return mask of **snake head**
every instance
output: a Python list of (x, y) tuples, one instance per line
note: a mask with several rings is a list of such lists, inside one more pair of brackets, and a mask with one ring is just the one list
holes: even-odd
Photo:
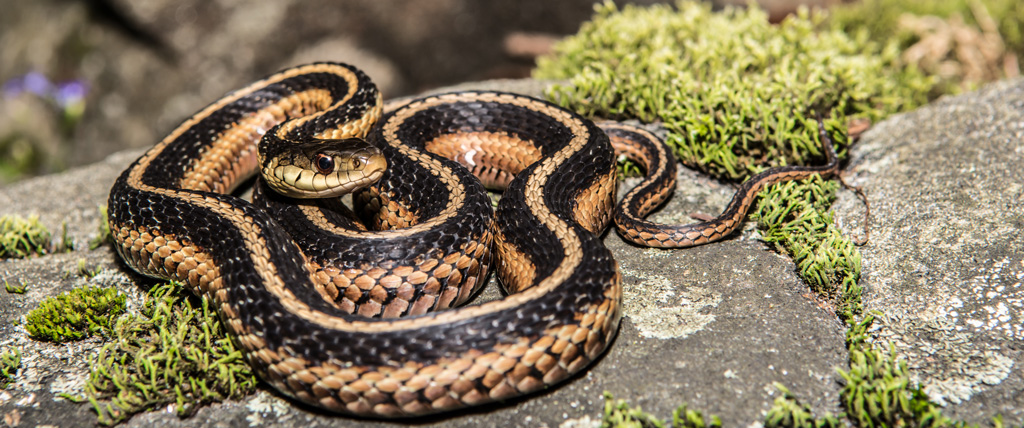
[(331, 140), (312, 139), (306, 142), (282, 144), (273, 154), (266, 157), (262, 163), (261, 176), (271, 189), (285, 196), (304, 199), (337, 197), (365, 187), (380, 179), (388, 164), (379, 149), (360, 138), (349, 139)]

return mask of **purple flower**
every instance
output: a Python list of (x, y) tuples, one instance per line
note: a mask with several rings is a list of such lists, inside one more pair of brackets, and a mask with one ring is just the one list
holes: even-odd
[(33, 94), (42, 98), (53, 100), (61, 109), (67, 109), (83, 102), (88, 90), (87, 84), (79, 80), (72, 80), (55, 84), (41, 73), (33, 71), (21, 76), (11, 79), (4, 83), (2, 90), (3, 96), (12, 98), (26, 92)]
[(24, 89), (39, 96), (48, 96), (53, 89), (53, 85), (42, 73), (36, 72), (29, 72), (23, 78)]
[(53, 84), (41, 73), (33, 71), (21, 76), (9, 80), (4, 84), (3, 89), (5, 96), (13, 97), (19, 95), (23, 92), (29, 92), (42, 97), (49, 96), (53, 88)]
[(79, 103), (83, 101), (88, 90), (87, 86), (83, 81), (76, 80), (59, 83), (56, 89), (53, 93), (53, 97), (58, 104), (63, 107), (67, 107), (73, 104)]

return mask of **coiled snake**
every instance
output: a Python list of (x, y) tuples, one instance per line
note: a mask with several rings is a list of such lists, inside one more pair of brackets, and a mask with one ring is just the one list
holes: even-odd
[[(563, 380), (584, 368), (604, 351), (618, 329), (622, 288), (618, 266), (599, 236), (614, 216), (623, 237), (646, 246), (690, 246), (719, 239), (737, 228), (757, 192), (771, 182), (836, 172), (836, 158), (822, 129), (829, 164), (819, 167), (788, 167), (766, 171), (745, 183), (722, 216), (708, 222), (670, 228), (641, 220), (674, 189), (675, 163), (664, 144), (642, 130), (610, 124), (601, 127), (573, 113), (534, 98), (498, 92), (462, 92), (420, 98), (383, 114), (381, 97), (363, 72), (343, 64), (319, 63), (284, 70), (228, 95), (189, 118), (133, 164), (116, 180), (109, 198), (109, 224), (125, 263), (145, 275), (182, 281), (215, 301), (226, 327), (258, 375), (286, 395), (329, 410), (360, 415), (394, 417), (441, 412), (526, 394)], [(614, 209), (616, 179), (614, 147), (638, 159), (649, 176)], [(298, 186), (324, 197), (333, 183), (355, 188), (356, 213), (349, 213), (336, 199), (298, 200), (265, 189)], [(492, 262), (508, 296), (496, 301), (453, 309), (478, 291)], [(254, 205), (230, 193), (262, 167), (267, 178), (256, 185)], [(262, 159), (256, 148), (261, 138), (288, 146), (297, 156), (290, 158), (268, 145)], [(505, 189), (494, 211), (484, 186)], [(316, 140), (343, 140), (342, 149), (319, 149)]]

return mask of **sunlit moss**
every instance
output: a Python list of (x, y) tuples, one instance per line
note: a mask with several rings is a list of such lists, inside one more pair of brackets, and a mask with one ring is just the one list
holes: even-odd
[(848, 371), (838, 370), (844, 384), (841, 393), (843, 404), (851, 420), (858, 426), (864, 427), (877, 426), (903, 426), (932, 427), (965, 426), (942, 415), (941, 407), (931, 402), (923, 391), (911, 381), (904, 361), (898, 359), (892, 347), (888, 352), (868, 341), (868, 331), (875, 317), (870, 314), (859, 322), (853, 323), (847, 333), (850, 367)]
[(21, 354), (19, 349), (15, 348), (11, 348), (0, 352), (0, 389), (5, 388), (13, 379), (21, 365)]
[[(835, 30), (820, 30), (825, 16), (803, 12), (776, 25), (769, 22), (766, 13), (756, 7), (712, 12), (707, 2), (679, 1), (674, 8), (664, 5), (618, 8), (609, 2), (597, 7), (595, 16), (576, 34), (557, 44), (551, 56), (539, 59), (536, 78), (567, 79), (568, 83), (554, 85), (547, 94), (553, 101), (585, 115), (661, 122), (669, 132), (667, 140), (684, 163), (723, 178), (739, 180), (767, 166), (811, 163), (821, 157), (812, 118), (818, 113), (831, 117), (829, 125), (845, 124), (847, 119), (862, 118), (873, 120), (926, 103), (931, 79), (899, 63), (895, 44), (882, 45)], [(841, 151), (846, 141), (838, 141)]]
[(672, 423), (668, 424), (654, 416), (645, 412), (639, 407), (630, 407), (625, 400), (617, 400), (608, 392), (604, 392), (605, 401), (602, 427), (615, 428), (665, 428), (669, 426), (679, 428), (721, 428), (722, 424), (720, 419), (716, 416), (712, 415), (708, 421), (701, 412), (690, 409), (685, 404), (680, 406), (673, 412)]
[(104, 205), (99, 208), (99, 223), (97, 229), (97, 236), (89, 241), (89, 250), (94, 250), (107, 243), (111, 240), (111, 233), (108, 221), (107, 209)]
[(69, 276), (73, 274), (83, 278), (89, 279), (97, 276), (104, 269), (100, 266), (89, 266), (85, 259), (79, 259), (74, 270), (67, 272)]
[(39, 222), (38, 216), (33, 215), (27, 218), (15, 215), (0, 216), (0, 258), (22, 258), (34, 255), (43, 255), (49, 253), (71, 251), (73, 247), (73, 241), (69, 236), (66, 222), (62, 224), (62, 232), (57, 242), (51, 242), (52, 235), (48, 228)]
[(62, 342), (77, 340), (111, 329), (114, 320), (125, 311), (125, 296), (113, 288), (103, 288), (86, 285), (45, 300), (27, 315), (25, 328), (34, 339), (47, 341)]
[(843, 426), (835, 416), (827, 414), (820, 418), (815, 418), (807, 405), (801, 404), (791, 392), (781, 384), (776, 383), (775, 387), (783, 394), (775, 399), (765, 418), (764, 424), (765, 428), (837, 428)]
[(762, 239), (776, 246), (780, 251), (790, 254), (797, 266), (799, 274), (809, 284), (810, 288), (835, 304), (837, 313), (843, 320), (850, 319), (861, 312), (861, 288), (858, 284), (861, 272), (861, 254), (850, 238), (843, 235), (835, 226), (832, 214), (828, 211), (840, 186), (837, 182), (824, 180), (816, 176), (812, 179), (775, 184), (763, 191), (752, 214), (762, 231)]
[(112, 328), (112, 340), (100, 349), (93, 360), (83, 396), (66, 398), (90, 402), (97, 413), (99, 423), (114, 424), (140, 412), (174, 405), (177, 414), (184, 416), (192, 414), (203, 404), (243, 396), (255, 390), (256, 378), (242, 357), (242, 353), (226, 335), (217, 317), (207, 300), (202, 299), (196, 304), (178, 284), (168, 283), (151, 289), (140, 315), (122, 316)]
[(49, 250), (51, 234), (49, 230), (39, 222), (38, 216), (32, 216), (27, 219), (19, 216), (1, 216), (0, 221), (0, 258), (21, 258), (36, 255), (46, 254)]
[(16, 294), (23, 294), (27, 291), (27, 286), (23, 283), (11, 283), (4, 279), (4, 288), (7, 293)]

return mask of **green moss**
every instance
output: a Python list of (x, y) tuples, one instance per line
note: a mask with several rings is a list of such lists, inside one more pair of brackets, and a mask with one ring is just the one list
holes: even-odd
[(817, 31), (824, 17), (802, 13), (777, 25), (769, 24), (766, 13), (755, 7), (712, 13), (708, 4), (681, 0), (674, 9), (668, 6), (624, 7), (620, 12), (611, 2), (597, 7), (595, 17), (575, 35), (557, 44), (553, 55), (539, 60), (536, 78), (569, 79), (567, 84), (555, 85), (547, 92), (552, 101), (588, 116), (662, 121), (669, 132), (667, 140), (684, 163), (723, 178), (739, 180), (767, 166), (811, 163), (820, 157), (812, 118), (817, 111), (835, 119), (832, 126), (852, 118), (865, 118), (875, 121), (890, 114), (924, 104), (932, 81), (913, 69), (900, 66), (895, 44), (880, 45), (863, 38), (853, 38), (838, 30)]
[(94, 277), (98, 275), (104, 269), (99, 266), (88, 266), (85, 259), (79, 259), (76, 266), (75, 274), (81, 277), (89, 279)]
[(836, 228), (831, 214), (828, 210), (834, 200), (839, 184), (834, 181), (827, 181), (816, 176), (808, 180), (784, 182), (771, 186), (762, 192), (752, 216), (757, 220), (764, 240), (776, 246), (779, 251), (789, 254), (797, 265), (799, 273), (813, 291), (829, 299), (835, 305), (837, 314), (841, 319), (848, 320), (861, 312), (861, 288), (858, 284), (861, 271), (861, 255), (853, 242)]
[(663, 428), (669, 426), (680, 428), (719, 428), (723, 425), (717, 416), (711, 415), (710, 422), (706, 421), (701, 412), (689, 409), (685, 404), (677, 408), (673, 413), (672, 425), (668, 425), (663, 421), (643, 411), (639, 406), (631, 408), (623, 399), (615, 400), (611, 393), (604, 392), (605, 404), (601, 428)]
[(83, 397), (68, 397), (73, 399), (90, 401), (97, 413), (100, 424), (115, 424), (139, 412), (161, 408), (173, 403), (179, 416), (189, 416), (203, 404), (242, 396), (255, 390), (256, 378), (242, 358), (242, 354), (226, 336), (220, 323), (207, 300), (194, 303), (180, 285), (171, 283), (158, 286), (151, 290), (140, 316), (121, 317), (113, 329), (113, 340), (102, 347), (92, 362)]
[(928, 400), (927, 395), (910, 381), (905, 362), (897, 358), (894, 347), (890, 347), (888, 352), (867, 341), (869, 329), (875, 317), (869, 314), (862, 321), (852, 324), (847, 333), (847, 342), (850, 353), (850, 371), (837, 370), (845, 383), (841, 394), (843, 404), (850, 418), (859, 426), (900, 426), (937, 427), (961, 425), (942, 415), (940, 407)]
[(792, 393), (781, 384), (775, 382), (775, 386), (783, 395), (775, 399), (772, 407), (768, 412), (765, 418), (764, 427), (769, 428), (837, 428), (842, 426), (837, 418), (829, 414), (819, 419), (814, 418), (808, 406), (800, 403)]
[[(893, 345), (882, 346), (869, 341), (869, 332), (876, 316), (882, 315), (874, 311), (858, 322), (851, 324), (846, 336), (850, 366), (848, 371), (838, 370), (843, 386), (841, 393), (842, 403), (850, 420), (857, 426), (866, 427), (880, 426), (899, 427), (960, 427), (977, 426), (954, 420), (942, 414), (942, 407), (930, 401), (926, 393), (911, 381), (905, 361), (899, 358)], [(1002, 417), (997, 415), (987, 424), (998, 428), (1003, 426)]]
[(1024, 27), (1019, 23), (1024, 22), (1024, 4), (1014, 0), (950, 0), (939, 2), (915, 0), (864, 0), (856, 4), (845, 4), (834, 9), (832, 20), (844, 30), (853, 31), (863, 28), (871, 33), (872, 39), (895, 38), (899, 40), (901, 49), (907, 47), (915, 41), (914, 37), (902, 31), (899, 24), (900, 17), (906, 14), (921, 16), (935, 16), (944, 18), (959, 15), (966, 24), (979, 28), (985, 26), (979, 19), (986, 15), (995, 20), (996, 28), (1005, 41), (1008, 50), (1024, 56)]
[(615, 400), (611, 393), (606, 391), (604, 394), (605, 403), (604, 408), (604, 414), (602, 422), (602, 428), (665, 428), (665, 423), (659, 419), (643, 411), (639, 406), (635, 407), (630, 407), (625, 400)]
[(23, 284), (12, 284), (5, 280), (4, 281), (4, 288), (7, 293), (16, 294), (24, 294), (27, 289), (27, 285)]
[(71, 251), (73, 247), (73, 241), (69, 236), (66, 222), (62, 224), (62, 232), (59, 239), (56, 243), (51, 243), (51, 231), (39, 222), (38, 216), (33, 215), (28, 218), (14, 215), (0, 217), (0, 258), (22, 258), (34, 255), (42, 255), (50, 253)]
[(86, 285), (45, 300), (27, 315), (25, 327), (31, 336), (39, 340), (58, 342), (64, 342), (83, 339), (91, 335), (110, 330), (114, 322), (125, 310), (125, 297), (114, 288), (103, 288)]
[(46, 254), (50, 247), (51, 232), (39, 222), (38, 216), (32, 216), (27, 219), (19, 216), (1, 216), (0, 221), (0, 258), (21, 258), (36, 255)]
[(710, 422), (705, 419), (700, 411), (688, 409), (688, 405), (684, 404), (673, 411), (673, 422), (672, 426), (678, 428), (722, 428), (722, 423), (719, 417), (715, 415), (710, 415)]
[(9, 384), (16, 374), (21, 364), (21, 354), (19, 349), (15, 348), (11, 348), (0, 352), (0, 389), (5, 388)]
[(73, 251), (74, 247), (74, 243), (68, 232), (67, 222), (62, 222), (61, 230), (62, 229), (60, 240), (54, 245), (53, 250), (55, 253), (64, 252), (68, 252)]
[(89, 241), (89, 250), (94, 250), (111, 241), (112, 237), (108, 220), (107, 209), (104, 205), (99, 208), (99, 215), (100, 221), (97, 230), (97, 236)]

